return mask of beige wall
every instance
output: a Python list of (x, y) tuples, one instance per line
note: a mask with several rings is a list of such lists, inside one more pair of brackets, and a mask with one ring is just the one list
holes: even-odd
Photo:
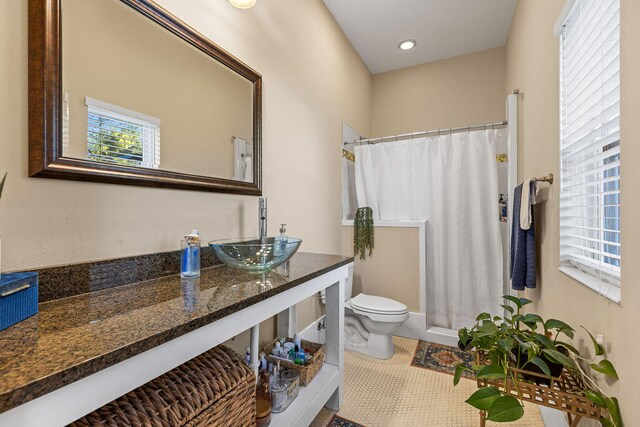
[(503, 93), (506, 68), (505, 48), (501, 47), (489, 50), (379, 74), (373, 75), (372, 136), (382, 136), (497, 121), (505, 119), (505, 98)]
[[(540, 273), (541, 278), (537, 290), (525, 292), (525, 296), (535, 301), (533, 309), (545, 317), (559, 318), (578, 328), (582, 324), (595, 334), (604, 334), (610, 356), (622, 380), (608, 387), (619, 398), (626, 425), (636, 425), (640, 415), (640, 392), (638, 388), (638, 370), (635, 362), (640, 351), (637, 328), (640, 323), (640, 289), (635, 281), (640, 273), (640, 223), (634, 219), (640, 210), (640, 199), (635, 188), (640, 176), (640, 169), (636, 165), (640, 155), (640, 122), (636, 119), (640, 111), (640, 52), (637, 48), (640, 32), (637, 20), (640, 15), (640, 3), (635, 0), (621, 0), (621, 11), (621, 97), (622, 163), (621, 167), (622, 217), (622, 304), (617, 306), (558, 271), (559, 249), (559, 186), (557, 182), (551, 187), (548, 201), (537, 210)], [(565, 0), (557, 0), (541, 2), (520, 0), (517, 6), (507, 46), (507, 80), (505, 94), (516, 88), (521, 88), (519, 115), (519, 179), (551, 172), (557, 175), (559, 170), (559, 40), (553, 33), (553, 27)], [(576, 342), (582, 346), (588, 343), (588, 337), (580, 330)]]
[(231, 138), (236, 136), (252, 142), (252, 84), (121, 2), (108, 1), (64, 0), (63, 5), (63, 90), (69, 95), (70, 125), (69, 149), (64, 151), (66, 157), (86, 158), (87, 151), (87, 107), (84, 100), (86, 96), (161, 119), (161, 150), (160, 169), (233, 179), (234, 153)]
[[(368, 70), (320, 0), (306, 1), (287, 0), (259, 2), (252, 10), (240, 11), (225, 1), (195, 0), (161, 0), (161, 4), (262, 74), (264, 79), (263, 136), (264, 195), (269, 198), (269, 233), (274, 235), (280, 222), (288, 223), (289, 235), (303, 238), (302, 251), (337, 253), (341, 251), (340, 148), (343, 119), (368, 134), (370, 126), (371, 85)], [(0, 6), (0, 171), (8, 170), (9, 175), (0, 205), (0, 235), (2, 239), (2, 264), (6, 270), (25, 269), (177, 249), (181, 235), (195, 227), (200, 230), (203, 240), (257, 234), (257, 197), (29, 178), (27, 174), (27, 1), (1, 1)]]
[[(357, 258), (355, 262), (353, 282), (353, 296), (362, 293), (394, 299), (406, 305), (411, 312), (420, 312), (419, 284), (419, 228), (375, 227), (375, 247), (372, 257), (367, 256), (364, 261)], [(343, 226), (343, 254), (353, 255), (353, 226)]]

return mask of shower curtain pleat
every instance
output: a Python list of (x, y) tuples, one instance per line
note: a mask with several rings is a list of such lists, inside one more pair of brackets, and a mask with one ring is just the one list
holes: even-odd
[(506, 129), (467, 132), (388, 143), (356, 146), (356, 191), (359, 207), (371, 206), (375, 220), (428, 220), (427, 235), (427, 321), (429, 325), (453, 329), (472, 325), (480, 312), (500, 313), (499, 307), (503, 281), (503, 266), (502, 245), (498, 215), (498, 178), (496, 162), (496, 138), (506, 138)]

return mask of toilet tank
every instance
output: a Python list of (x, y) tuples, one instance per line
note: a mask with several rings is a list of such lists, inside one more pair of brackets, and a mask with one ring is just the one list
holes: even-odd
[[(345, 282), (345, 302), (352, 297), (353, 283), (353, 264), (348, 267), (348, 274), (347, 278)], [(326, 290), (324, 289), (320, 291), (320, 296), (322, 304), (326, 304)]]

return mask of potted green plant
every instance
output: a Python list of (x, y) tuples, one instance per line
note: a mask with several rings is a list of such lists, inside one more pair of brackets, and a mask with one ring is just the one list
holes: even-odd
[[(585, 397), (599, 407), (606, 409), (606, 415), (599, 420), (604, 427), (623, 427), (617, 398), (607, 396), (588, 373), (583, 365), (588, 364), (592, 370), (602, 373), (617, 380), (618, 376), (614, 367), (606, 357), (604, 347), (597, 342), (591, 333), (587, 330), (594, 348), (594, 357), (590, 359), (583, 357), (577, 349), (563, 339), (573, 339), (575, 330), (566, 323), (556, 319), (545, 320), (537, 314), (529, 313), (523, 314), (522, 309), (532, 301), (507, 295), (503, 298), (514, 305), (504, 304), (502, 306), (507, 314), (503, 317), (482, 313), (477, 316), (475, 325), (471, 329), (463, 328), (458, 331), (460, 349), (482, 351), (486, 356), (489, 364), (468, 368), (461, 364), (456, 367), (454, 378), (454, 386), (459, 383), (462, 373), (466, 370), (471, 370), (478, 379), (511, 381), (516, 384), (523, 381), (540, 383), (541, 373), (547, 376), (558, 377), (563, 369), (567, 369), (582, 379), (586, 388), (584, 392)], [(466, 402), (480, 410), (485, 411), (488, 420), (499, 422), (510, 422), (521, 418), (524, 413), (523, 403), (511, 395), (503, 395), (495, 386), (488, 386), (479, 389), (469, 397)], [(529, 371), (533, 375), (516, 375), (510, 367), (516, 367), (523, 371)], [(601, 359), (595, 364), (596, 357)]]

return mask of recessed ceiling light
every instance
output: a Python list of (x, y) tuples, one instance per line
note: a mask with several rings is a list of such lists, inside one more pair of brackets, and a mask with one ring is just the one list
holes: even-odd
[(417, 43), (416, 41), (411, 39), (406, 39), (408, 40), (401, 41), (398, 45), (398, 47), (399, 49), (404, 51), (409, 50), (415, 47)]
[(248, 9), (254, 6), (256, 2), (256, 0), (229, 0), (230, 3), (237, 8), (242, 9)]

